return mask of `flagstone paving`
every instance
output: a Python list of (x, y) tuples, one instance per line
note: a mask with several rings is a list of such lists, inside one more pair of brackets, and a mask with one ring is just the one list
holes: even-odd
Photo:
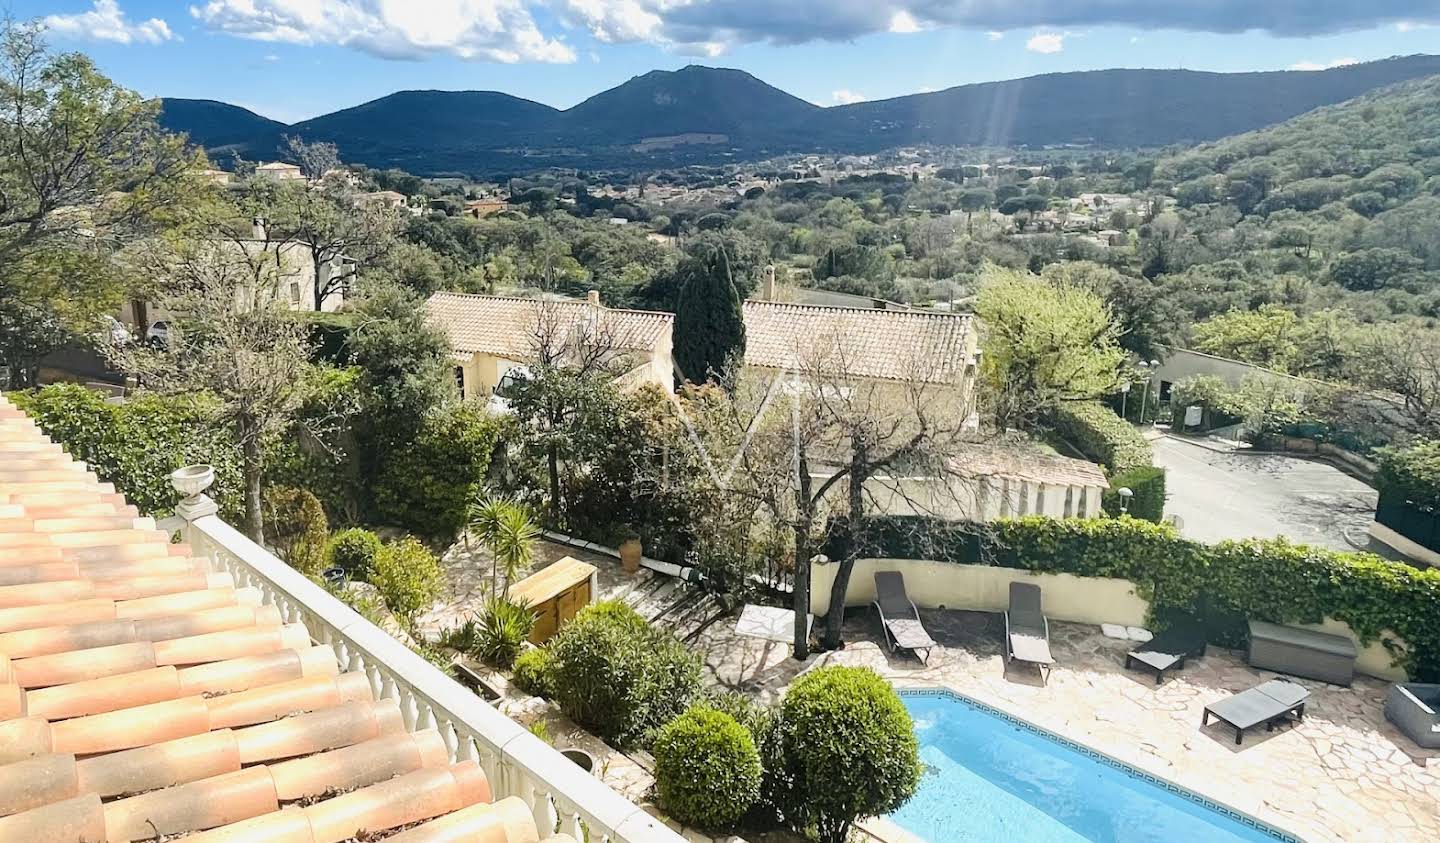
[(1046, 685), (1031, 668), (1004, 668), (1001, 646), (1003, 623), (1000, 615), (957, 611), (922, 612), (923, 621), (940, 644), (927, 667), (908, 655), (893, 655), (879, 646), (874, 612), (855, 608), (845, 624), (846, 649), (816, 656), (803, 665), (790, 658), (790, 647), (737, 636), (731, 619), (710, 625), (694, 643), (706, 656), (707, 679), (718, 685), (774, 700), (800, 672), (826, 663), (871, 666), (900, 687), (946, 687), (1006, 711), (1262, 819), (1314, 843), (1387, 843), (1440, 840), (1440, 751), (1419, 749), (1384, 720), (1382, 709), (1388, 683), (1362, 676), (1349, 688), (1296, 679), (1312, 692), (1302, 724), (1248, 732), (1241, 747), (1234, 744), (1233, 731), (1219, 723), (1200, 728), (1202, 706), (1278, 675), (1248, 667), (1239, 653), (1214, 648), (1157, 687), (1151, 675), (1123, 669), (1127, 643), (1104, 637), (1095, 626), (1051, 623), (1052, 647), (1057, 663)]

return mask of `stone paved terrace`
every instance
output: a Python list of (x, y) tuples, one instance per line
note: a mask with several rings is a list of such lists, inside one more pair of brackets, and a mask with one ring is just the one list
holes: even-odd
[(845, 627), (846, 650), (819, 655), (803, 666), (790, 658), (790, 647), (737, 636), (729, 619), (702, 630), (695, 644), (707, 654), (707, 676), (717, 684), (774, 699), (799, 672), (821, 664), (863, 665), (875, 669), (901, 687), (946, 687), (994, 706), (1260, 818), (1313, 843), (1393, 843), (1440, 840), (1440, 751), (1418, 749), (1383, 719), (1382, 706), (1388, 683), (1361, 676), (1350, 689), (1299, 679), (1312, 693), (1303, 724), (1248, 732), (1241, 747), (1233, 743), (1233, 731), (1219, 723), (1200, 729), (1202, 706), (1277, 675), (1247, 667), (1241, 654), (1214, 648), (1157, 687), (1152, 675), (1123, 669), (1126, 642), (1106, 638), (1093, 626), (1051, 622), (1052, 644), (1057, 664), (1046, 686), (1030, 668), (1004, 669), (1001, 648), (1003, 621), (999, 614), (953, 611), (922, 611), (922, 619), (941, 645), (926, 667), (908, 655), (893, 655), (880, 647), (874, 611), (852, 608)]

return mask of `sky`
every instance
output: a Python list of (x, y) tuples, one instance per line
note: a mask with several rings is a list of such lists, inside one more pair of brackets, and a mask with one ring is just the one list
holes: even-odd
[(1308, 70), (1399, 55), (1440, 52), (1440, 3), (1435, 0), (193, 0), (8, 0), (12, 17), (44, 19), (53, 48), (86, 52), (111, 78), (146, 95), (223, 100), (289, 124), (405, 89), (497, 90), (563, 108), (645, 72), (697, 64), (739, 68), (802, 98), (825, 106), (1043, 73), (1121, 67), (1211, 70)]

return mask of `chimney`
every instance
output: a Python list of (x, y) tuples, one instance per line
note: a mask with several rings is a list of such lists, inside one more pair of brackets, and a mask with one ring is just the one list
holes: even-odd
[(252, 218), (252, 238), (256, 240), (263, 241), (267, 239), (267, 220), (262, 216), (256, 216)]
[(774, 301), (776, 297), (775, 281), (776, 271), (774, 265), (766, 265), (763, 271), (762, 292), (762, 300), (767, 301)]
[(587, 302), (591, 305), (597, 307), (601, 306), (601, 303), (599, 291), (595, 290), (590, 290), (587, 294)]

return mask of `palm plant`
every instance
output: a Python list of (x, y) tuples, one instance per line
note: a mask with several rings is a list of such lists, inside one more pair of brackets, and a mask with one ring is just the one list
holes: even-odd
[(471, 504), (468, 517), (470, 530), (475, 533), (492, 555), (492, 594), (500, 594), (499, 583), (502, 576), (507, 587), (532, 564), (534, 557), (534, 546), (541, 533), (529, 510), (524, 504), (509, 498), (488, 496)]
[(493, 593), (486, 601), (475, 627), (475, 639), (470, 652), (483, 661), (504, 668), (510, 668), (528, 638), (536, 620), (536, 614), (523, 604)]

